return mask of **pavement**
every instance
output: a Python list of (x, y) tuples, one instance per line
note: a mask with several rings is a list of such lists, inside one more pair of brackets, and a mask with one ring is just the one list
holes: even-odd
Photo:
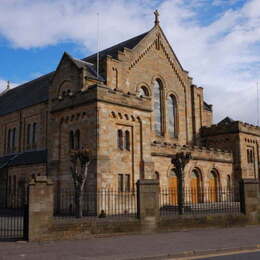
[(248, 227), (200, 229), (194, 230), (186, 230), (175, 232), (150, 234), (128, 235), (120, 235), (105, 237), (93, 237), (86, 240), (60, 241), (38, 243), (16, 242), (12, 243), (0, 242), (0, 260), (16, 260), (20, 259), (31, 260), (36, 260), (40, 259), (49, 260), (71, 260), (101, 260), (105, 259), (110, 260), (156, 259), (175, 259), (182, 256), (204, 255), (213, 253), (255, 249), (260, 248), (260, 226), (248, 226)]

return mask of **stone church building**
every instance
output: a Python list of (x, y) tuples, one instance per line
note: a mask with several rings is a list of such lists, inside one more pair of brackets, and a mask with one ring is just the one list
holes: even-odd
[(227, 118), (215, 125), (212, 121), (212, 105), (207, 104), (204, 98), (204, 89), (193, 84), (192, 79), (179, 61), (159, 24), (158, 13), (155, 13), (155, 25), (151, 30), (100, 52), (99, 71), (97, 73), (97, 55), (95, 54), (81, 60), (64, 53), (55, 71), (12, 89), (7, 88), (0, 96), (0, 183), (11, 191), (18, 189), (34, 175), (46, 175), (52, 177), (58, 187), (62, 188), (72, 184), (70, 169), (70, 149), (89, 148), (92, 158), (87, 183), (88, 189), (93, 190), (109, 188), (121, 191), (132, 191), (138, 179), (159, 179), (161, 188), (175, 188), (177, 183), (176, 171), (171, 161), (172, 156), (179, 152), (191, 153), (192, 158), (185, 168), (185, 186), (197, 189), (201, 187), (216, 189), (220, 187), (230, 187), (242, 178), (259, 178), (259, 158), (260, 128)]

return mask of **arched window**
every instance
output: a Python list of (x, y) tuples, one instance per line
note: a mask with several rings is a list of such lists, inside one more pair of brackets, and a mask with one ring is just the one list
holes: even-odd
[(35, 123), (33, 123), (33, 129), (32, 140), (32, 144), (36, 144), (36, 140), (37, 136), (36, 134), (37, 128), (37, 124)]
[(16, 128), (14, 128), (12, 134), (12, 152), (16, 151), (15, 150), (16, 140)]
[(177, 120), (176, 121), (177, 116), (177, 107), (176, 98), (172, 95), (168, 97), (168, 117), (169, 133), (171, 137), (177, 137), (177, 128), (176, 126)]
[(252, 164), (254, 161), (254, 154), (253, 150), (249, 151), (252, 153), (250, 153), (251, 157), (250, 155), (251, 161)]
[(156, 171), (155, 174), (155, 178), (158, 180), (160, 180), (160, 176), (159, 172)]
[(7, 148), (8, 152), (10, 152), (11, 144), (11, 129), (9, 129), (8, 132), (8, 137), (7, 144)]
[(75, 148), (76, 149), (80, 149), (80, 130), (78, 129), (77, 131), (76, 129), (74, 142)]
[(13, 178), (13, 194), (16, 194), (16, 175), (14, 175)]
[(123, 150), (123, 134), (122, 130), (118, 130), (118, 148), (121, 150)]
[(31, 124), (28, 124), (27, 127), (27, 145), (31, 144)]
[(138, 91), (138, 96), (141, 97), (148, 97), (149, 95), (149, 91), (148, 90), (145, 86), (141, 86)]
[(69, 145), (70, 149), (74, 149), (75, 148), (74, 145), (74, 135), (73, 131), (70, 131), (69, 134)]
[(248, 163), (253, 163), (254, 161), (254, 153), (252, 149), (247, 149), (247, 159)]
[(128, 130), (125, 132), (125, 149), (129, 151), (130, 151), (130, 134)]
[(154, 128), (155, 132), (157, 135), (161, 135), (163, 134), (162, 121), (162, 85), (160, 81), (158, 80), (156, 80), (154, 86)]
[(250, 162), (250, 151), (251, 150), (247, 149), (247, 160), (249, 164)]

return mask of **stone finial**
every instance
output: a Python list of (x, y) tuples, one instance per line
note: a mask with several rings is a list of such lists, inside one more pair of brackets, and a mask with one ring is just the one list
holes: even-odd
[(155, 10), (154, 14), (155, 16), (155, 25), (158, 25), (160, 23), (159, 19), (159, 15), (160, 15), (158, 10)]

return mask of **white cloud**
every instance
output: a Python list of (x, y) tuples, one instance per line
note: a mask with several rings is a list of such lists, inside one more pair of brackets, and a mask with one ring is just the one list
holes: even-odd
[[(249, 1), (241, 10), (227, 10), (214, 22), (207, 26), (202, 26), (198, 25), (197, 20), (191, 19), (185, 24), (177, 17), (177, 21), (169, 20), (163, 20), (165, 30), (177, 54), (184, 65), (190, 72), (196, 83), (205, 87), (204, 93), (208, 101), (214, 104), (216, 122), (226, 115), (242, 120), (256, 123), (256, 82), (260, 65), (259, 45), (260, 37), (259, 22), (260, 14), (253, 13), (254, 8), (259, 10), (260, 1)], [(164, 17), (163, 12), (172, 13), (171, 9), (172, 1), (168, 1), (167, 5), (162, 10), (162, 17)], [(197, 17), (197, 13), (193, 13), (193, 17)]]
[[(4, 90), (6, 90), (7, 86), (7, 81), (2, 79), (0, 79), (0, 96), (1, 94)], [(9, 84), (10, 88), (14, 88), (14, 87), (18, 86), (18, 84), (10, 82)]]
[[(161, 13), (160, 17), (162, 26), (172, 46), (184, 67), (188, 70), (196, 83), (205, 87), (204, 93), (208, 102), (213, 104), (217, 122), (226, 115), (252, 123), (256, 123), (256, 80), (260, 79), (258, 75), (260, 64), (260, 6), (260, 0), (247, 0), (240, 9), (231, 7), (241, 0), (216, 0), (212, 1), (204, 0), (163, 0), (157, 5)], [(100, 24), (101, 46), (104, 48), (150, 29), (153, 24), (153, 10), (156, 6), (157, 1), (141, 0), (130, 1), (124, 0), (98, 0), (94, 1), (86, 0), (1, 0), (0, 19), (0, 33), (16, 48), (26, 48), (39, 47), (58, 43), (67, 40), (78, 42), (88, 50), (95, 51), (96, 47), (97, 24), (96, 13), (100, 12)], [(217, 15), (215, 21), (207, 25), (201, 22), (203, 18), (200, 11), (216, 5), (225, 5), (224, 12)]]
[(147, 29), (147, 14), (153, 14), (144, 8), (139, 8), (143, 1), (135, 2), (116, 0), (99, 0), (95, 1), (85, 0), (66, 0), (46, 1), (40, 0), (36, 1), (26, 0), (15, 0), (9, 1), (5, 0), (1, 3), (0, 16), (0, 32), (12, 43), (14, 47), (30, 48), (35, 47), (39, 47), (57, 43), (66, 40), (73, 40), (82, 43), (89, 49), (94, 50), (96, 46), (97, 24), (97, 17), (96, 13), (100, 12), (101, 33), (104, 37), (106, 41), (105, 46), (110, 44), (126, 37), (130, 34), (134, 34), (138, 31), (142, 31)]
[(235, 3), (242, 1), (240, 0), (213, 0), (212, 3), (213, 6), (219, 6), (228, 5), (232, 5), (237, 4)]

